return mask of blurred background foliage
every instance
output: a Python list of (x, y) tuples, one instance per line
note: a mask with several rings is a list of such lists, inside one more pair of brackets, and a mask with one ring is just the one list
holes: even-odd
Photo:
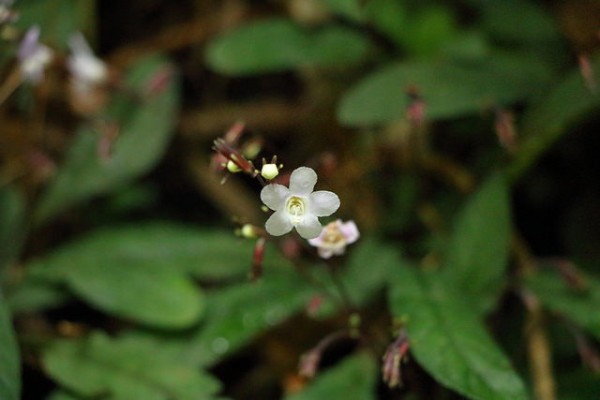
[[(0, 400), (150, 399), (528, 399), (600, 399), (600, 178), (599, 149), (600, 3), (593, 0), (451, 0), (202, 0), (170, 1), (18, 0), (0, 2), (1, 36), (0, 141)], [(363, 236), (345, 255), (325, 264), (305, 249), (297, 235), (268, 241), (260, 280), (248, 279), (257, 242), (234, 235), (238, 223), (264, 224), (256, 181), (234, 174), (223, 183), (211, 164), (212, 142), (239, 120), (247, 127), (240, 145), (259, 145), (257, 160), (277, 154), (286, 174), (302, 164), (318, 170), (320, 187), (336, 192), (343, 203), (336, 217), (355, 220)], [(85, 93), (74, 91), (68, 69), (69, 39), (79, 30), (110, 71), (108, 82)], [(39, 85), (19, 80), (18, 46), (26, 30), (35, 25), (55, 55)], [(311, 354), (320, 366), (313, 380), (298, 372), (298, 363), (308, 367)]]

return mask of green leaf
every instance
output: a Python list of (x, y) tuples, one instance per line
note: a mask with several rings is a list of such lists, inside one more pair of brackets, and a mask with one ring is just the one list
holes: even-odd
[[(347, 265), (338, 272), (339, 279), (344, 286), (352, 306), (360, 308), (375, 300), (376, 296), (381, 292), (389, 280), (390, 273), (397, 267), (400, 260), (398, 250), (384, 244), (374, 238), (361, 238), (359, 244), (356, 249), (348, 249), (351, 251)], [(336, 304), (326, 298), (324, 303), (320, 307), (316, 316), (323, 317), (329, 317), (337, 311)]]
[(471, 198), (459, 216), (450, 240), (444, 272), (449, 281), (466, 296), (470, 298), (470, 302), (478, 311), (485, 312), (491, 309), (504, 286), (504, 275), (508, 263), (511, 225), (511, 220), (508, 188), (503, 175), (497, 174), (489, 178), (479, 190)]
[(545, 11), (544, 7), (539, 4), (524, 0), (507, 0), (498, 2), (483, 2), (483, 27), (494, 36), (500, 39), (518, 42), (536, 42), (552, 40), (556, 40), (560, 35), (557, 25), (551, 14)]
[(25, 229), (25, 202), (20, 193), (11, 188), (5, 188), (0, 191), (0, 272), (18, 255), (24, 239)]
[(600, 281), (592, 278), (585, 278), (585, 283), (587, 287), (585, 290), (577, 290), (568, 286), (558, 273), (546, 270), (542, 270), (527, 278), (525, 282), (527, 287), (541, 300), (543, 304), (553, 311), (569, 318), (600, 340), (600, 301)]
[[(163, 328), (184, 328), (197, 322), (204, 310), (204, 297), (199, 287), (195, 286), (183, 271), (186, 267), (182, 262), (189, 262), (191, 257), (178, 258), (177, 249), (168, 246), (178, 245), (168, 237), (175, 229), (167, 227), (161, 232), (160, 226), (155, 226), (149, 236), (145, 236), (142, 227), (129, 230), (106, 230), (93, 233), (81, 240), (66, 245), (43, 260), (37, 262), (30, 266), (36, 278), (65, 284), (75, 293), (91, 304), (107, 312), (145, 324)], [(161, 236), (164, 243), (160, 243)]]
[[(550, 89), (536, 106), (530, 108), (523, 117), (521, 132), (522, 140), (519, 145), (519, 150), (508, 170), (508, 174), (511, 181), (515, 181), (525, 173), (546, 151), (552, 145), (576, 122), (600, 107), (600, 96), (592, 93), (586, 85), (581, 75), (581, 71), (577, 68), (571, 71), (557, 84)], [(600, 76), (600, 55), (590, 59), (594, 76)]]
[(376, 363), (372, 356), (366, 353), (359, 353), (348, 357), (330, 369), (318, 374), (316, 380), (305, 388), (306, 389), (296, 394), (286, 396), (285, 400), (343, 399), (348, 400), (363, 400), (376, 399), (375, 390), (376, 385), (377, 369)]
[(11, 319), (5, 306), (3, 298), (0, 293), (0, 399), (5, 400), (16, 400), (20, 399), (21, 383), (21, 369), (18, 349), (17, 344), (13, 330)]
[(383, 33), (392, 41), (399, 46), (405, 46), (408, 40), (408, 36), (406, 30), (407, 11), (403, 2), (395, 0), (373, 0), (366, 3), (364, 12), (367, 16), (369, 23), (379, 31)]
[(173, 357), (172, 353), (163, 349), (160, 342), (141, 336), (131, 335), (113, 339), (97, 331), (85, 340), (61, 341), (54, 343), (43, 355), (43, 363), (48, 374), (64, 387), (84, 397), (108, 396), (112, 399), (130, 400), (135, 399), (161, 400), (174, 399), (210, 399), (220, 388), (219, 383), (211, 376)]
[[(412, 62), (399, 62), (388, 65), (365, 78), (346, 93), (338, 109), (338, 118), (343, 124), (351, 126), (366, 126), (392, 122), (403, 118), (409, 101), (406, 90), (411, 87), (416, 87), (426, 103), (426, 117), (432, 119), (451, 118), (470, 113), (474, 113), (498, 104), (507, 104), (527, 97), (548, 79), (550, 73), (547, 66), (521, 57), (503, 57), (496, 55), (480, 62), (467, 65), (452, 63)], [(506, 86), (507, 81), (512, 83)]]
[(15, 6), (19, 13), (19, 18), (16, 23), (19, 28), (26, 29), (34, 25), (39, 25), (41, 29), (41, 41), (51, 45), (56, 48), (65, 49), (67, 48), (69, 38), (74, 32), (83, 31), (94, 25), (94, 17), (96, 4), (95, 0), (20, 0)]
[(214, 291), (207, 295), (207, 311), (202, 326), (188, 339), (189, 345), (186, 351), (186, 355), (191, 362), (201, 365), (213, 364), (251, 341), (255, 337), (285, 320), (305, 307), (315, 290), (301, 279), (299, 275), (292, 270), (291, 266), (287, 265), (276, 268), (266, 269), (263, 277), (258, 282), (249, 282)]
[[(252, 259), (254, 242), (236, 237), (233, 232), (214, 229), (200, 229), (190, 226), (165, 222), (156, 221), (142, 223), (131, 226), (125, 226), (100, 230), (92, 234), (74, 250), (67, 251), (67, 255), (61, 260), (72, 256), (71, 252), (76, 251), (79, 258), (85, 258), (86, 263), (94, 263), (99, 265), (127, 261), (128, 265), (152, 263), (162, 268), (185, 273), (201, 280), (212, 281), (242, 279), (248, 274)], [(267, 262), (271, 262), (271, 252), (267, 252)]]
[(61, 306), (68, 301), (71, 297), (65, 288), (62, 288), (54, 282), (41, 279), (32, 278), (28, 277), (10, 290), (7, 295), (7, 305), (13, 314), (26, 313), (41, 310), (52, 309)]
[(329, 26), (313, 30), (299, 26), (288, 20), (280, 19), (268, 19), (246, 25), (217, 37), (208, 47), (206, 53), (206, 59), (209, 66), (219, 72), (231, 75), (246, 75), (273, 72), (304, 67), (345, 67), (349, 64), (356, 63), (362, 60), (369, 49), (369, 43), (366, 38), (347, 28), (336, 26)]
[(73, 395), (67, 392), (60, 390), (55, 390), (55, 391), (51, 393), (49, 397), (46, 398), (46, 400), (81, 400), (81, 398)]
[(323, 0), (327, 7), (334, 13), (347, 18), (354, 21), (359, 22), (363, 21), (364, 15), (363, 10), (359, 0)]
[(457, 32), (457, 23), (449, 8), (439, 5), (434, 6), (429, 6), (422, 9), (408, 20), (404, 27), (405, 31), (404, 38), (404, 46), (411, 54), (419, 56), (426, 56), (434, 54), (438, 50), (446, 43), (452, 41)]
[(425, 273), (409, 268), (397, 268), (391, 283), (389, 302), (394, 316), (406, 320), (406, 327), (410, 342), (411, 352), (420, 365), (442, 384), (471, 399), (484, 400), (515, 400), (528, 398), (524, 385), (507, 358), (486, 331), (482, 323), (458, 292), (453, 292), (442, 275), (434, 273)]
[(150, 170), (160, 159), (166, 149), (176, 118), (178, 102), (178, 82), (171, 75), (165, 88), (158, 93), (146, 94), (149, 83), (161, 74), (169, 73), (170, 66), (161, 58), (155, 57), (142, 60), (128, 73), (124, 85), (142, 95), (140, 99), (135, 98), (129, 93), (116, 96), (105, 119), (119, 124), (119, 136), (114, 144), (110, 159), (105, 160), (98, 156), (98, 141), (101, 135), (90, 126), (83, 126), (78, 132), (70, 148), (65, 161), (40, 201), (35, 216), (36, 222), (41, 222), (75, 204), (86, 200), (96, 195), (103, 194), (122, 186)]

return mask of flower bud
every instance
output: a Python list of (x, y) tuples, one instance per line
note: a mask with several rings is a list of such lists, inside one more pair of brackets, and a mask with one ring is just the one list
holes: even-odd
[(272, 163), (268, 163), (270, 164), (264, 164), (261, 169), (260, 173), (262, 177), (268, 180), (271, 180), (278, 176), (279, 172), (279, 168), (276, 164)]
[(256, 229), (253, 225), (249, 224), (245, 224), (241, 227), (240, 231), (240, 235), (244, 238), (249, 239), (256, 239), (258, 236), (256, 230)]
[(234, 161), (230, 160), (229, 160), (226, 165), (227, 170), (232, 173), (237, 173), (242, 171), (242, 170)]

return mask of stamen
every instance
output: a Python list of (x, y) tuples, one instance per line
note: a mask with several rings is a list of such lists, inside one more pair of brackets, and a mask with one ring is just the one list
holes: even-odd
[(290, 217), (290, 219), (293, 225), (297, 225), (303, 220), (305, 212), (305, 204), (303, 199), (299, 197), (293, 196), (287, 201), (286, 208)]

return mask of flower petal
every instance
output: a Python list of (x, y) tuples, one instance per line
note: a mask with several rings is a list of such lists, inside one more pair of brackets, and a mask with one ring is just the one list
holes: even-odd
[(332, 214), (339, 208), (340, 204), (340, 200), (338, 196), (334, 193), (329, 191), (315, 191), (310, 196), (310, 211), (317, 216), (328, 216)]
[(316, 216), (311, 214), (306, 214), (302, 222), (296, 225), (296, 229), (299, 234), (305, 239), (312, 239), (316, 238), (320, 235), (322, 230), (322, 226)]
[(285, 234), (291, 231), (293, 226), (286, 212), (281, 210), (272, 214), (266, 222), (265, 227), (268, 233), (274, 236), (280, 236)]
[(339, 229), (345, 238), (347, 245), (355, 242), (359, 239), (360, 235), (359, 231), (354, 221), (351, 220), (347, 222), (339, 224)]
[(317, 176), (316, 172), (312, 169), (307, 167), (299, 167), (293, 171), (290, 177), (290, 183), (289, 187), (292, 194), (297, 195), (308, 195), (312, 192), (317, 181)]
[(289, 190), (285, 186), (278, 184), (269, 184), (263, 188), (260, 194), (261, 201), (269, 208), (276, 211), (281, 209), (285, 206), (285, 201), (289, 194)]

